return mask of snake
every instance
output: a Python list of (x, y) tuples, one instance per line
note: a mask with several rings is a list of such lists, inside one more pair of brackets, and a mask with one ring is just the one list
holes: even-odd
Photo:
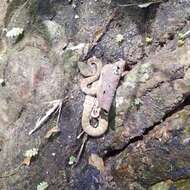
[[(92, 76), (88, 76), (90, 77), (81, 80), (80, 86), (82, 91), (87, 95), (96, 96), (97, 92), (97, 88), (98, 82), (94, 82), (97, 81), (100, 75), (102, 68), (102, 64), (101, 60), (100, 60), (95, 57), (91, 57), (93, 58), (88, 59), (87, 64), (89, 65), (93, 65), (93, 63), (96, 67), (96, 73)], [(88, 86), (91, 85), (91, 87)]]
[[(120, 79), (124, 70), (125, 65), (125, 61), (124, 60), (120, 60), (113, 64), (109, 64), (102, 66), (102, 64), (101, 60), (95, 57), (93, 57), (89, 59), (88, 58), (87, 65), (91, 66), (94, 64), (96, 67), (96, 72), (91, 76), (86, 77), (88, 78), (83, 78), (80, 82), (80, 86), (82, 91), (85, 95), (85, 98), (83, 106), (82, 121), (82, 127), (85, 133), (87, 133), (89, 136), (96, 137), (103, 135), (108, 129), (108, 117), (110, 108)], [(92, 122), (93, 120), (97, 122), (95, 126)]]
[(83, 110), (82, 119), (82, 127), (85, 132), (90, 136), (97, 137), (102, 135), (107, 131), (108, 127), (108, 121), (107, 117), (105, 118), (103, 118), (100, 114), (100, 117), (98, 119), (98, 126), (94, 127), (90, 122), (91, 116), (90, 112), (91, 114), (94, 105), (95, 97), (88, 95), (86, 95), (85, 100), (83, 106), (84, 106)]

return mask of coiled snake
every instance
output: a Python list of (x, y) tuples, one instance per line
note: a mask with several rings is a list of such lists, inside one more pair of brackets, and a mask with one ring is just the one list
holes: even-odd
[[(96, 137), (100, 136), (104, 134), (108, 128), (108, 116), (113, 99), (119, 82), (125, 67), (125, 61), (121, 59), (115, 63), (113, 64), (108, 64), (102, 67), (102, 63), (101, 60), (100, 60), (95, 57), (91, 57), (93, 58), (88, 59), (87, 64), (91, 67), (94, 63), (96, 67), (96, 72), (94, 73), (90, 76), (86, 78), (83, 78), (80, 83), (81, 89), (85, 94), (86, 94), (85, 99), (83, 106), (82, 121), (82, 127), (85, 132), (90, 136)], [(79, 68), (81, 72), (82, 73), (81, 69)]]

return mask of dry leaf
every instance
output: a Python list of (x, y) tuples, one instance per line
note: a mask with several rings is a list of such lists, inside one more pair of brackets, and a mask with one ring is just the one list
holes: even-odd
[(34, 149), (27, 150), (24, 154), (25, 158), (23, 161), (23, 164), (29, 166), (31, 162), (31, 159), (36, 156), (38, 155), (38, 151), (40, 151), (36, 148), (32, 148)]
[(97, 31), (96, 29), (95, 36), (95, 41), (98, 41), (101, 37), (103, 33), (103, 30), (102, 29), (98, 29)]
[(32, 157), (26, 157), (23, 161), (22, 163), (27, 166), (29, 166), (31, 162)]
[(44, 138), (47, 139), (48, 139), (53, 136), (54, 136), (60, 132), (60, 130), (57, 126), (52, 128), (46, 133), (46, 134)]
[(105, 168), (104, 169), (104, 164), (103, 159), (96, 154), (94, 154), (92, 153), (89, 158), (88, 160), (89, 164), (95, 167), (102, 173), (103, 172)]

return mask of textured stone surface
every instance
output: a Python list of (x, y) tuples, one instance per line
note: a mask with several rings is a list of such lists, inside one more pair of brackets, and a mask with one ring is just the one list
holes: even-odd
[(0, 26), (1, 28), (4, 24), (4, 20), (6, 13), (8, 5), (7, 1), (5, 0), (3, 0), (1, 1), (0, 10), (1, 15), (0, 20)]
[[(117, 185), (124, 189), (125, 185), (130, 186), (130, 183), (137, 182), (142, 185), (145, 189), (156, 182), (163, 181), (166, 179), (170, 179), (171, 181), (175, 181), (179, 180), (182, 176), (185, 178), (189, 178), (190, 174), (189, 165), (190, 158), (189, 151), (189, 139), (190, 135), (189, 130), (189, 111), (190, 107), (186, 106), (181, 108), (181, 110), (169, 117), (160, 124), (155, 126), (155, 128), (148, 133), (148, 135), (143, 138), (143, 141), (139, 140), (139, 141), (135, 143), (130, 145), (127, 149), (120, 154), (114, 158), (115, 162), (112, 162), (110, 158), (109, 162), (113, 163), (112, 170), (112, 175), (116, 177), (114, 178), (119, 180)], [(172, 183), (169, 185), (172, 186)]]

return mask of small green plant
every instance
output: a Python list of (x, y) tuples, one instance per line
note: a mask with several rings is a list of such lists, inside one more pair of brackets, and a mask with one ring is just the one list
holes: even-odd
[(183, 46), (185, 42), (184, 43), (185, 37), (184, 33), (180, 32), (178, 34), (178, 47), (182, 47)]
[(69, 165), (73, 165), (75, 163), (76, 159), (76, 157), (72, 156), (69, 157), (69, 162), (68, 163)]
[(37, 190), (46, 190), (48, 187), (48, 183), (44, 181), (40, 183), (37, 185)]
[(178, 47), (182, 47), (184, 44), (185, 43), (184, 40), (179, 39), (178, 42)]
[(183, 33), (181, 32), (179, 32), (178, 35), (178, 39), (180, 40), (184, 40), (184, 36), (185, 37)]
[(153, 39), (152, 38), (147, 36), (145, 39), (146, 44), (148, 45), (152, 44)]
[(139, 98), (137, 98), (134, 100), (134, 104), (137, 106), (139, 106), (143, 104), (143, 101)]

